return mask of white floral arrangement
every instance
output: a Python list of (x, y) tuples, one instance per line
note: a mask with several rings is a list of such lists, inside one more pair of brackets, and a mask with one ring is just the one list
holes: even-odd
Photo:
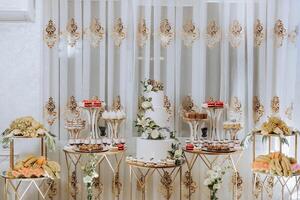
[(150, 117), (138, 116), (137, 120), (135, 122), (135, 127), (139, 128), (138, 129), (138, 133), (142, 135), (140, 136), (145, 139), (161, 139), (172, 138), (174, 137), (173, 132), (172, 132), (167, 128), (162, 128), (155, 123)]
[(221, 187), (222, 181), (223, 183), (223, 178), (225, 174), (227, 168), (221, 168), (221, 167), (216, 165), (211, 169), (207, 171), (207, 177), (204, 181), (204, 185), (207, 186), (210, 191), (210, 200), (218, 200), (217, 193), (217, 192)]
[(150, 79), (148, 79), (144, 81), (141, 81), (142, 85), (143, 83), (144, 88), (144, 92), (149, 92), (153, 91), (154, 92), (163, 91), (163, 87), (164, 88), (162, 83), (158, 81)]
[(151, 110), (154, 111), (153, 108), (152, 100), (151, 96), (150, 98), (143, 97), (145, 96), (141, 96), (139, 100), (139, 113), (140, 115), (144, 115), (144, 114), (147, 110)]
[(182, 148), (181, 149), (180, 144), (179, 142), (177, 143), (172, 143), (171, 148), (171, 149), (172, 150), (168, 151), (170, 159), (175, 160), (175, 165), (181, 165), (184, 161), (184, 154)]
[(87, 188), (87, 200), (92, 200), (93, 198), (93, 188), (94, 180), (99, 177), (99, 175), (96, 171), (96, 167), (98, 162), (98, 158), (97, 155), (93, 154), (92, 154), (89, 156), (90, 158), (89, 162), (86, 162), (85, 166), (82, 167), (83, 173), (84, 174), (83, 181)]

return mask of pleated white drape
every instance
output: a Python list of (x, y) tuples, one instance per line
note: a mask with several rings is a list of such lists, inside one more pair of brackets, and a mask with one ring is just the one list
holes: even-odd
[[(278, 96), (280, 105), (279, 115), (299, 129), (300, 114), (296, 112), (300, 107), (299, 77), (300, 71), (300, 41), (299, 37), (300, 15), (300, 1), (294, 0), (264, 0), (254, 1), (205, 0), (201, 1), (195, 0), (84, 0), (44, 0), (44, 25), (48, 23), (49, 19), (53, 19), (59, 32), (65, 31), (69, 19), (74, 18), (80, 30), (88, 29), (93, 18), (98, 18), (105, 31), (105, 38), (100, 42), (98, 47), (92, 47), (87, 35), (83, 34), (77, 43), (76, 48), (71, 48), (61, 42), (50, 49), (45, 45), (44, 50), (44, 102), (52, 95), (58, 105), (60, 112), (60, 122), (52, 127), (52, 132), (56, 134), (63, 145), (68, 137), (64, 128), (63, 111), (69, 97), (73, 95), (79, 100), (97, 95), (111, 107), (114, 98), (119, 95), (127, 114), (127, 119), (121, 128), (121, 133), (127, 138), (130, 154), (135, 152), (135, 143), (136, 131), (133, 125), (137, 111), (137, 100), (142, 91), (139, 82), (147, 78), (151, 78), (163, 81), (166, 93), (174, 106), (174, 128), (178, 137), (188, 137), (188, 127), (180, 118), (179, 112), (182, 99), (190, 94), (198, 106), (210, 97), (230, 103), (232, 98), (236, 97), (241, 102), (244, 124), (244, 131), (241, 136), (254, 126), (260, 125), (272, 112), (271, 103), (274, 96)], [(190, 19), (199, 30), (200, 36), (191, 47), (185, 46), (182, 40), (183, 27)], [(214, 48), (208, 48), (206, 43), (207, 26), (211, 21), (215, 21), (221, 29), (221, 41), (216, 44)], [(160, 45), (160, 24), (163, 19), (168, 19), (175, 36), (166, 49)], [(127, 33), (119, 48), (115, 46), (113, 36), (113, 27), (117, 18), (121, 18)], [(234, 20), (238, 21), (242, 28), (241, 43), (235, 48), (230, 45), (230, 27)], [(138, 24), (143, 18), (151, 34), (143, 47), (139, 47), (137, 37)], [(277, 48), (274, 30), (275, 24), (279, 18), (283, 22), (286, 32), (281, 46)], [(262, 22), (264, 36), (260, 47), (255, 47), (255, 23), (258, 18)], [(261, 118), (257, 121), (252, 120), (259, 114), (253, 109), (253, 100), (256, 96), (264, 111)], [(207, 197), (207, 191), (202, 185), (204, 173), (200, 172), (202, 178), (196, 179), (202, 190), (194, 195), (195, 200), (198, 196)], [(242, 176), (249, 177), (251, 173), (248, 163), (249, 158), (244, 157)], [(291, 119), (285, 111), (292, 106), (294, 111)], [(245, 188), (251, 188), (251, 182), (250, 178), (244, 181)], [(296, 30), (296, 43), (288, 35)], [(227, 187), (223, 192), (225, 197), (230, 194)], [(63, 155), (57, 155), (56, 158), (64, 162)], [(127, 194), (124, 191), (124, 200)], [(124, 168), (124, 174), (128, 170)], [(109, 179), (105, 180), (110, 183)]]

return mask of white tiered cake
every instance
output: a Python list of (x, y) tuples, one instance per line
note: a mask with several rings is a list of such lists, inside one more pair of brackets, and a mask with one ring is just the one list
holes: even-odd
[(148, 80), (144, 82), (144, 96), (142, 96), (139, 108), (140, 111), (136, 123), (139, 133), (141, 133), (141, 137), (137, 139), (137, 158), (142, 159), (146, 161), (157, 161), (168, 158), (168, 153), (171, 149), (171, 145), (175, 142), (173, 138), (173, 134), (170, 130), (172, 127), (172, 113), (170, 103), (168, 99), (164, 94), (162, 85), (160, 82), (152, 80)]

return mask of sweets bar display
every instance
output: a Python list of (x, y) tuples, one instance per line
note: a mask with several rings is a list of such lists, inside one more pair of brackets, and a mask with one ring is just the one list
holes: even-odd
[(200, 140), (196, 140), (191, 143), (188, 139), (186, 142), (185, 150), (195, 150), (213, 152), (218, 152), (223, 153), (236, 151), (241, 149), (239, 140), (217, 140), (213, 141), (201, 139)]

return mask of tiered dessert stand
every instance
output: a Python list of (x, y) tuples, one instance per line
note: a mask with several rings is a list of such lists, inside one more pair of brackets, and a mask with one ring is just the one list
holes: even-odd
[(194, 141), (197, 138), (200, 138), (196, 136), (198, 135), (197, 134), (199, 130), (199, 129), (203, 124), (204, 123), (208, 120), (206, 119), (192, 119), (184, 117), (183, 116), (183, 120), (187, 123), (188, 123), (188, 124), (190, 128), (190, 141)]
[[(242, 180), (239, 174), (237, 166), (238, 165), (243, 152), (241, 148), (231, 148), (230, 150), (222, 151), (212, 151), (206, 150), (202, 148), (195, 148), (191, 149), (183, 148), (185, 155), (186, 163), (187, 161), (188, 170), (185, 174), (185, 179), (184, 184), (188, 191), (188, 199), (192, 199), (191, 198), (193, 194), (196, 190), (196, 184), (192, 177), (192, 171), (194, 167), (197, 160), (201, 160), (208, 169), (212, 169), (214, 165), (215, 166), (226, 167), (230, 167), (233, 172), (233, 181), (232, 179), (233, 187), (233, 199), (237, 200), (241, 198), (242, 186)], [(209, 132), (209, 137), (204, 139), (213, 142), (220, 141), (220, 131), (218, 127), (220, 123), (221, 117), (223, 110), (223, 106), (217, 107), (202, 107), (207, 110), (209, 118), (210, 123)], [(194, 125), (189, 122), (191, 127), (191, 136), (195, 135), (195, 130), (197, 133), (197, 123)], [(239, 130), (234, 129), (234, 136)], [(183, 121), (187, 121), (184, 117)], [(193, 143), (193, 139), (189, 142)], [(182, 104), (186, 104), (185, 102)]]
[[(281, 191), (278, 193), (276, 193), (276, 199), (287, 200), (300, 199), (300, 174), (295, 174), (291, 176), (287, 177), (277, 175), (273, 175), (268, 173), (258, 172), (253, 171), (253, 199), (262, 199), (260, 200), (270, 199), (270, 200), (274, 198), (273, 193), (275, 191)], [(265, 150), (269, 153), (276, 151), (283, 152), (283, 146), (279, 136), (274, 134), (265, 135), (267, 138), (267, 145)], [(294, 143), (294, 152), (292, 156), (297, 160), (298, 152), (298, 144), (297, 140), (298, 138), (296, 132), (290, 136), (286, 136), (290, 141)], [(263, 136), (260, 132), (253, 133), (253, 163), (257, 155), (256, 151), (258, 148), (257, 144), (256, 139)], [(276, 148), (275, 142), (279, 141), (279, 146), (278, 144)]]
[(207, 110), (209, 117), (210, 121), (209, 125), (210, 123), (209, 131), (211, 141), (212, 140), (220, 140), (220, 135), (219, 124), (223, 111), (224, 108), (222, 107), (206, 107), (205, 109)]
[(115, 139), (119, 138), (118, 132), (120, 124), (125, 120), (125, 116), (124, 118), (122, 118), (116, 119), (118, 118), (112, 119), (103, 119), (106, 121), (108, 128), (108, 138)]
[[(20, 200), (25, 198), (28, 193), (30, 193), (30, 189), (33, 187), (42, 199), (46, 199), (49, 192), (52, 186), (52, 185), (56, 183), (50, 178), (46, 177), (34, 178), (13, 178), (6, 176), (5, 172), (1, 174), (1, 176), (4, 180), (5, 185), (4, 186), (4, 195), (3, 199), (8, 200), (9, 198), (8, 199), (9, 194), (13, 195), (16, 200)], [(14, 137), (13, 136), (9, 146), (10, 152), (10, 168), (14, 170), (14, 141), (17, 139), (33, 139), (30, 137), (18, 137)], [(45, 144), (45, 138), (41, 136), (37, 138), (40, 140), (40, 154), (41, 156), (45, 156), (47, 160), (47, 147)]]
[(159, 176), (161, 185), (160, 187), (160, 191), (165, 200), (170, 200), (175, 191), (174, 187), (176, 184), (178, 178), (179, 180), (179, 199), (181, 200), (182, 196), (182, 186), (181, 182), (182, 172), (182, 165), (168, 164), (164, 165), (160, 165), (148, 163), (141, 163), (130, 160), (127, 160), (127, 164), (129, 165), (130, 181), (130, 200), (135, 199), (133, 196), (133, 186), (136, 179), (137, 189), (141, 191), (141, 195), (137, 199), (145, 200), (147, 191), (147, 184), (149, 184), (149, 180), (157, 174)]

